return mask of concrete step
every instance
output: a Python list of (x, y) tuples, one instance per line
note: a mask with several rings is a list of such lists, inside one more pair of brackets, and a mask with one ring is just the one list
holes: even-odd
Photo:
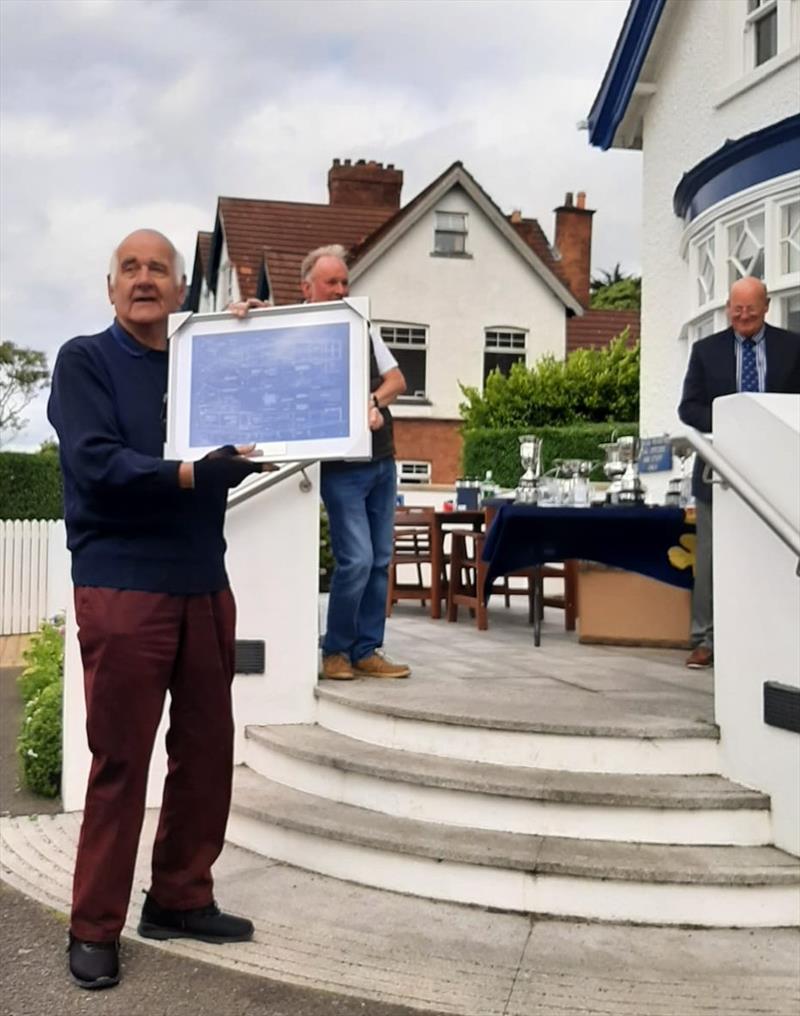
[(719, 772), (718, 728), (707, 720), (663, 715), (646, 711), (638, 700), (638, 708), (595, 696), (589, 709), (572, 692), (539, 694), (534, 686), (527, 695), (504, 698), (486, 687), (459, 689), (433, 682), (417, 682), (411, 696), (407, 682), (372, 681), (347, 683), (323, 682), (316, 688), (318, 724), (330, 730), (383, 747), (468, 761), (478, 758), (487, 763), (579, 772), (646, 774), (700, 775)]
[(235, 773), (233, 804), (228, 829), (228, 840), (265, 856), (356, 883), (424, 897), (485, 906), (501, 910), (610, 921), (655, 924), (684, 924), (711, 927), (779, 927), (800, 925), (800, 861), (773, 847), (711, 846), (674, 846), (596, 841), (482, 830), (396, 817), (307, 794), (273, 782), (242, 765)]
[(579, 773), (451, 759), (376, 746), (314, 725), (249, 726), (245, 761), (255, 771), (278, 783), (325, 798), (401, 817), (483, 829), (554, 836), (659, 843), (760, 845), (772, 842), (768, 797), (717, 776), (680, 776)]

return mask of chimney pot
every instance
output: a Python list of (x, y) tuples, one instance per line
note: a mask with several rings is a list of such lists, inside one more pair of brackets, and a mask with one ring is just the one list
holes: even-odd
[(565, 201), (564, 203), (566, 207), (573, 207), (573, 192), (567, 192), (565, 196)]
[(349, 159), (344, 159), (342, 164), (337, 158), (328, 172), (329, 205), (334, 206), (342, 206), (368, 208), (379, 208), (393, 210), (399, 209), (403, 177), (403, 172), (393, 166), (384, 168), (382, 163), (372, 160), (360, 159), (354, 162)]
[(581, 209), (585, 209), (586, 199), (586, 194), (583, 190), (577, 193), (577, 207)]
[(516, 209), (511, 212), (510, 220), (512, 224), (517, 224), (521, 223), (522, 219), (522, 215), (521, 210)]

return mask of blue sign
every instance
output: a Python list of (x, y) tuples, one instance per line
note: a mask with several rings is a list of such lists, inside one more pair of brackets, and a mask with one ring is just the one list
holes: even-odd
[(640, 450), (638, 462), (640, 472), (647, 473), (670, 471), (673, 464), (671, 439), (667, 434), (659, 437), (645, 438), (641, 440)]

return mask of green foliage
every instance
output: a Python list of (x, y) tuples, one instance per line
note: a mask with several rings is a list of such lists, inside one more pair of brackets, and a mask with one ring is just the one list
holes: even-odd
[(57, 797), (60, 787), (62, 762), (62, 682), (59, 677), (55, 682), (44, 687), (26, 704), (21, 732), (16, 745), (24, 782), (30, 791), (45, 797)]
[(1, 341), (0, 346), (0, 444), (23, 429), (26, 421), (22, 416), (22, 411), (49, 380), (46, 355), (42, 352), (21, 347), (10, 341)]
[(639, 309), (641, 305), (641, 277), (628, 277), (599, 288), (591, 294), (590, 305), (591, 309), (612, 309), (616, 310), (631, 309)]
[[(530, 432), (542, 439), (542, 470), (548, 471), (556, 458), (576, 458), (603, 462), (603, 454), (597, 445), (611, 441), (613, 433), (619, 436), (638, 433), (638, 425), (634, 423), (608, 423), (585, 423), (559, 427), (507, 428), (484, 428), (465, 431), (462, 453), (464, 476), (483, 476), (488, 468), (492, 470), (494, 480), (502, 487), (511, 488), (516, 486), (522, 471), (519, 454), (519, 437)], [(604, 479), (602, 470), (599, 464), (592, 475), (592, 479)]]
[(0, 452), (0, 519), (63, 519), (63, 489), (58, 457), (50, 452), (34, 453)]
[(628, 334), (627, 329), (603, 349), (579, 349), (562, 362), (549, 355), (544, 357), (531, 368), (522, 363), (514, 364), (506, 377), (496, 370), (489, 375), (482, 393), (476, 388), (461, 385), (466, 401), (459, 406), (466, 430), (480, 428), (521, 428), (519, 434), (541, 426), (616, 420), (637, 420), (639, 407), (639, 346), (627, 347)]
[(22, 699), (27, 703), (45, 687), (57, 681), (63, 672), (64, 642), (61, 628), (49, 622), (44, 622), (22, 655), (26, 665), (17, 682)]
[(330, 583), (335, 563), (331, 547), (329, 523), (325, 509), (321, 505), (320, 512), (320, 551), (319, 574), (319, 592), (327, 592), (330, 588)]
[(57, 624), (44, 622), (23, 655), (26, 665), (25, 669), (18, 679), (18, 685), (25, 704), (22, 726), (17, 742), (17, 751), (24, 783), (32, 792), (47, 797), (54, 797), (59, 793), (62, 759), (62, 708), (64, 648), (63, 629)]

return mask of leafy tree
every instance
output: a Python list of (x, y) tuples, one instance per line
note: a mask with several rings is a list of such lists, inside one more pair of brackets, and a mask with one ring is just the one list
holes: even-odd
[(590, 291), (593, 294), (600, 290), (624, 280), (629, 277), (622, 271), (620, 263), (618, 261), (611, 270), (600, 270), (599, 274), (593, 277), (590, 282)]
[(531, 369), (522, 363), (515, 363), (506, 377), (496, 370), (489, 375), (482, 393), (475, 387), (460, 386), (466, 401), (459, 406), (465, 429), (555, 426), (582, 422), (637, 421), (639, 413), (639, 346), (628, 346), (628, 329), (604, 348), (575, 350), (565, 361), (558, 361), (551, 355), (543, 357)]
[(46, 356), (43, 352), (21, 347), (9, 341), (1, 341), (0, 346), (0, 445), (6, 435), (10, 438), (23, 429), (27, 421), (22, 416), (22, 412), (49, 380), (49, 373)]
[(612, 310), (639, 309), (641, 305), (641, 279), (637, 277), (629, 277), (613, 283), (605, 287), (600, 288), (591, 296), (590, 305), (591, 309), (607, 309)]

